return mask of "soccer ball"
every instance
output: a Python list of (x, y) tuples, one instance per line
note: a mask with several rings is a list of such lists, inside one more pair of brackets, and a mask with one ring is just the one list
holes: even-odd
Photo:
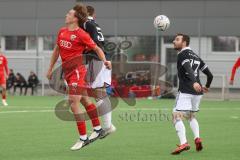
[(155, 28), (157, 29), (161, 29), (159, 30), (164, 31), (169, 28), (170, 24), (170, 21), (168, 17), (164, 15), (157, 15), (159, 16), (155, 17), (154, 22), (155, 23), (153, 23)]

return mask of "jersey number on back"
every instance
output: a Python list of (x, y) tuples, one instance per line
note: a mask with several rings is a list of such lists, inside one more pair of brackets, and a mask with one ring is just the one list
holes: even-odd
[(98, 40), (100, 41), (104, 41), (104, 37), (101, 31), (101, 28), (97, 27), (96, 27), (98, 35)]

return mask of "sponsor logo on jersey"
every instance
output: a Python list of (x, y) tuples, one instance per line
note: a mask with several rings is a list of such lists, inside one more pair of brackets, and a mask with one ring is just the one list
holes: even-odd
[(75, 35), (71, 35), (70, 37), (71, 41), (74, 41), (75, 40), (77, 36)]
[(62, 40), (60, 40), (60, 46), (66, 48), (70, 49), (72, 47), (72, 43), (68, 41)]

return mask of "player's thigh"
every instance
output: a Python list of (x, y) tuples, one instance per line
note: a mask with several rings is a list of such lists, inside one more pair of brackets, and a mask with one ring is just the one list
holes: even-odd
[(191, 119), (196, 118), (196, 113), (198, 112), (190, 112), (188, 119), (189, 120), (193, 120)]
[(199, 110), (202, 97), (202, 95), (193, 95), (192, 99), (191, 103), (192, 101), (192, 110), (190, 111), (194, 112), (198, 112)]
[(6, 84), (0, 84), (0, 87), (4, 90), (6, 90)]
[(102, 98), (107, 96), (107, 93), (105, 85), (104, 87), (99, 88), (95, 88), (94, 91), (97, 99), (98, 98)]
[(0, 86), (2, 89), (6, 89), (6, 80), (4, 76), (1, 76), (0, 79)]
[[(66, 78), (67, 86), (68, 94), (71, 95), (87, 95), (87, 90), (86, 92), (87, 87), (86, 83), (84, 79), (85, 78), (82, 78), (82, 75), (79, 76), (74, 75), (70, 76), (67, 80)], [(81, 78), (79, 78), (80, 76)]]

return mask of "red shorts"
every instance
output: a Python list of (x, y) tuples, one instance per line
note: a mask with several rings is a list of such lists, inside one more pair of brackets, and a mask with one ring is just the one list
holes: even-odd
[(87, 87), (87, 84), (85, 80), (86, 73), (86, 69), (80, 68), (82, 69), (77, 69), (73, 71), (69, 74), (66, 77), (65, 75), (65, 79), (67, 83), (69, 90), (69, 94), (74, 95), (82, 95), (82, 93), (83, 89)]
[(6, 84), (6, 79), (4, 75), (3, 77), (0, 73), (0, 85), (2, 85)]

